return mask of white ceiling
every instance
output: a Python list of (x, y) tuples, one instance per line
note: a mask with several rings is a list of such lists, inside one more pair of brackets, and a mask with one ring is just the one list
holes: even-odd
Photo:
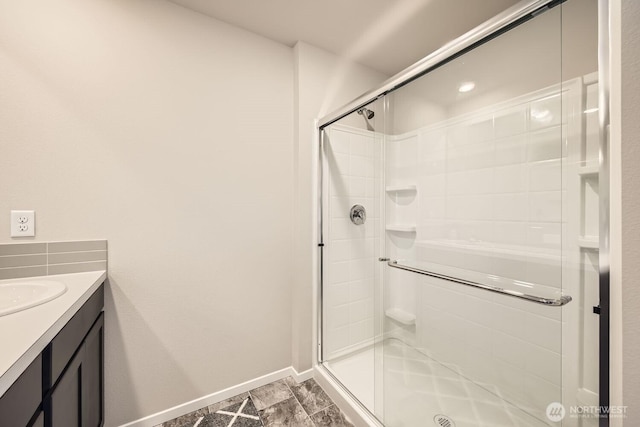
[(449, 41), (471, 29), (519, 1), (516, 0), (291, 0), (169, 0), (180, 5), (292, 47), (299, 40), (351, 59), (389, 75), (399, 72)]

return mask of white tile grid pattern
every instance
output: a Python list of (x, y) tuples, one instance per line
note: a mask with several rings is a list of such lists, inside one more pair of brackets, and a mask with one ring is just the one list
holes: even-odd
[(541, 420), (529, 415), (510, 403), (510, 396), (501, 394), (499, 390), (490, 384), (477, 384), (469, 380), (454, 366), (449, 366), (424, 356), (413, 349), (398, 342), (391, 341), (385, 345), (385, 355), (384, 378), (388, 398), (385, 402), (385, 422), (390, 425), (426, 425), (437, 414), (444, 414), (453, 419), (457, 426), (466, 427), (540, 427), (548, 425)]
[[(416, 154), (419, 144), (419, 135), (412, 133), (394, 137), (387, 136), (385, 143), (385, 187), (400, 187), (415, 186), (417, 191), (394, 191), (386, 192), (384, 199), (385, 208), (386, 236), (385, 256), (395, 260), (416, 259), (416, 232), (393, 231), (392, 226), (409, 227), (416, 229), (418, 210), (419, 194), (422, 190), (416, 180), (419, 164)], [(383, 297), (384, 308), (396, 310), (413, 315), (416, 311), (416, 286), (418, 277), (414, 275), (398, 275), (399, 271), (386, 267), (384, 277), (385, 283)], [(415, 342), (414, 328), (386, 318), (384, 324), (384, 335), (399, 338), (412, 346)], [(433, 205), (429, 207), (437, 210), (437, 205)]]
[[(418, 247), (423, 242), (431, 246), (435, 243), (445, 249), (453, 243), (463, 243), (470, 247), (464, 251), (450, 251), (446, 265), (465, 266), (469, 255), (487, 253), (499, 254), (500, 260), (497, 264), (490, 259), (480, 272), (558, 288), (561, 280), (561, 248), (563, 186), (562, 171), (563, 137), (566, 133), (560, 122), (560, 96), (548, 96), (493, 113), (460, 121), (447, 128), (418, 131), (419, 139), (417, 150), (409, 146), (402, 147), (419, 162), (414, 180), (418, 181)], [(393, 177), (395, 172), (401, 175), (403, 167), (399, 167), (397, 172), (389, 168), (388, 176)], [(430, 260), (433, 250), (427, 250), (421, 255)]]
[[(548, 295), (561, 286), (562, 268), (561, 249), (563, 185), (561, 164), (565, 152), (562, 140), (567, 131), (561, 127), (560, 97), (551, 95), (482, 116), (471, 117), (446, 128), (417, 131), (418, 144), (399, 146), (406, 158), (417, 159), (416, 176), (408, 176), (406, 162), (387, 166), (387, 181), (417, 181), (418, 197), (416, 248), (395, 248), (399, 255), (415, 254), (416, 259), (478, 271), (479, 280), (493, 274), (534, 284), (530, 293)], [(417, 341), (419, 349), (436, 360), (450, 364), (463, 375), (515, 403), (540, 419), (545, 419), (544, 412), (550, 402), (561, 400), (561, 311), (431, 278), (421, 277), (416, 289)], [(414, 274), (400, 271), (395, 277), (402, 282), (416, 279)], [(386, 158), (390, 162), (400, 157), (392, 154)], [(403, 215), (401, 206), (394, 215)], [(407, 134), (397, 139), (407, 140)]]
[[(325, 245), (325, 253), (327, 257), (327, 275), (324, 282), (323, 308), (325, 312), (325, 320), (324, 347), (326, 358), (331, 358), (340, 353), (367, 343), (373, 339), (374, 329), (373, 313), (374, 295), (374, 278), (376, 238), (375, 233), (380, 221), (380, 209), (376, 205), (375, 189), (376, 185), (374, 170), (376, 159), (374, 147), (375, 135), (371, 132), (348, 129), (335, 124), (330, 130), (325, 148), (329, 171), (328, 217), (329, 231)], [(367, 209), (367, 220), (365, 224), (356, 226), (349, 219), (350, 207), (355, 204), (361, 204)]]
[[(510, 396), (500, 394), (500, 390), (490, 384), (479, 385), (469, 380), (453, 365), (448, 366), (426, 356), (396, 340), (387, 340), (376, 345), (385, 347), (381, 349), (372, 347), (331, 362), (330, 368), (367, 408), (381, 416), (386, 425), (403, 426), (415, 426), (430, 425), (435, 415), (442, 414), (449, 416), (458, 427), (543, 427), (549, 424), (526, 413), (510, 402)], [(374, 392), (378, 379), (369, 374), (375, 370), (383, 377), (384, 389), (384, 405), (374, 408)]]
[(417, 327), (420, 351), (437, 360), (452, 366), (467, 378), (492, 390), (539, 418), (544, 419), (544, 411), (549, 403), (561, 400), (561, 328), (560, 311), (549, 307), (518, 305), (513, 298), (490, 294), (481, 290), (471, 290), (461, 285), (424, 277), (419, 287)]
[[(393, 205), (387, 200), (387, 222), (418, 222), (417, 238), (387, 232), (388, 253), (393, 256), (410, 258), (417, 256), (432, 261), (440, 254), (438, 262), (534, 283), (537, 290), (551, 291), (561, 283), (561, 247), (563, 184), (561, 165), (565, 154), (560, 140), (565, 132), (559, 120), (559, 98), (547, 97), (492, 114), (488, 117), (475, 117), (446, 128), (387, 138), (386, 185), (418, 184), (417, 200), (403, 199), (394, 194)], [(560, 310), (533, 304), (425, 278), (421, 278), (411, 299), (417, 314), (417, 342), (421, 351), (455, 368), (466, 377), (543, 419), (547, 403), (561, 400)], [(348, 210), (354, 202), (374, 203), (362, 187), (371, 176), (361, 132), (333, 129), (330, 136), (330, 217), (328, 251), (331, 260), (325, 294), (326, 324), (325, 347), (331, 354), (356, 347), (361, 337), (353, 328), (372, 307), (368, 292), (372, 290), (373, 258), (359, 250), (380, 245), (373, 239), (373, 245), (360, 244), (369, 237), (367, 232), (349, 227)], [(399, 281), (407, 284), (415, 280), (414, 274), (393, 271), (401, 275), (411, 275)], [(408, 301), (403, 296), (387, 294), (386, 300)]]

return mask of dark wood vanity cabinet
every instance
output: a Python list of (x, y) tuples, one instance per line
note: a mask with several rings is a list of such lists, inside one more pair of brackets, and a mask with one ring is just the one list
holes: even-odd
[(104, 315), (102, 311), (104, 304), (104, 289), (101, 285), (36, 359), (0, 399), (0, 427), (101, 427), (104, 422)]
[(42, 354), (37, 357), (5, 393), (0, 399), (0, 426), (5, 427), (23, 427), (29, 425), (41, 408), (42, 394)]
[(44, 427), (44, 413), (45, 412), (39, 411), (37, 416), (36, 419), (32, 425), (32, 427)]
[(100, 427), (103, 422), (103, 344), (104, 316), (102, 312), (62, 374), (45, 399), (45, 425), (52, 427)]
[(65, 326), (44, 351), (44, 387), (47, 391), (44, 397), (45, 427), (100, 427), (103, 422), (103, 395), (104, 315), (102, 311), (104, 304), (104, 295), (102, 285)]

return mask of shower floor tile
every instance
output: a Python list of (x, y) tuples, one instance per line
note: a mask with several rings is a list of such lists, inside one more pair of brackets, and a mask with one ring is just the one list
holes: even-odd
[(342, 412), (314, 380), (310, 379), (299, 384), (291, 376), (283, 380), (279, 380), (215, 404), (210, 405), (193, 412), (165, 422), (154, 427), (279, 427), (283, 426), (300, 427), (353, 427)]
[[(547, 423), (527, 413), (506, 401), (488, 389), (468, 380), (453, 369), (433, 360), (400, 342), (395, 340), (385, 343), (383, 357), (381, 351), (377, 354), (372, 347), (328, 363), (327, 366), (336, 376), (372, 413), (376, 413), (389, 427), (435, 425), (433, 419), (439, 415), (445, 415), (451, 418), (457, 427), (549, 427)], [(376, 384), (376, 379), (385, 385), (383, 391), (380, 384)], [(383, 399), (376, 395), (376, 390), (383, 394)]]

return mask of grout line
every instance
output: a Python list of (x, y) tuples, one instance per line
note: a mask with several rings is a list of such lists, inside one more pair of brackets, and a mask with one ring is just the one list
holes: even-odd
[[(255, 402), (253, 402), (254, 399), (252, 395), (251, 396), (251, 391), (248, 391), (247, 393), (249, 397), (250, 399), (251, 397), (252, 402), (254, 405), (255, 408)], [(260, 411), (261, 410), (258, 410), (258, 414)], [(263, 408), (263, 410), (265, 409), (267, 408)], [(256, 409), (257, 411), (257, 408)]]
[(107, 239), (88, 239), (84, 240), (57, 240), (46, 242), (49, 243), (57, 243), (55, 244), (62, 243), (81, 243), (96, 242), (100, 242), (107, 241)]
[(258, 419), (263, 427), (265, 427), (265, 424), (263, 420), (260, 412), (262, 411), (258, 410), (257, 409), (255, 406), (255, 402), (253, 401), (253, 397), (251, 396), (249, 392), (247, 392), (248, 397), (251, 401), (258, 414)]
[(31, 268), (42, 267), (46, 267), (46, 264), (38, 264), (34, 265), (19, 266), (7, 267), (2, 267), (1, 266), (0, 271), (12, 269), (20, 269)]
[(253, 396), (251, 394), (251, 390), (247, 392), (248, 397), (251, 401), (254, 406), (254, 407), (258, 413), (258, 419), (263, 427), (265, 426), (265, 424), (260, 413), (262, 411), (263, 411), (268, 408), (268, 407), (261, 409), (263, 410), (258, 410), (255, 404)]
[(95, 249), (90, 250), (73, 251), (61, 252), (51, 252), (47, 251), (47, 254), (57, 254), (55, 255), (62, 254), (70, 254), (87, 253), (91, 253), (102, 252), (106, 253), (108, 251), (105, 249)]
[[(306, 410), (299, 400), (298, 398), (289, 385), (285, 380), (285, 384), (290, 391), (293, 397), (301, 408), (311, 423), (312, 425), (316, 426), (315, 422), (311, 419), (311, 417)], [(294, 379), (298, 385), (299, 384), (297, 380)]]
[(94, 260), (92, 261), (79, 261), (63, 263), (48, 264), (48, 265), (55, 266), (59, 266), (72, 265), (81, 264), (100, 263), (105, 263), (108, 261), (104, 260)]
[(327, 409), (332, 406), (336, 406), (336, 408), (340, 411), (338, 412), (342, 412), (340, 409), (322, 387), (321, 385), (316, 382), (314, 381), (316, 384), (322, 391), (324, 393), (331, 403), (325, 407), (321, 409), (320, 409), (312, 414), (310, 415), (314, 415), (318, 413)]
[(248, 399), (244, 399), (238, 410), (233, 416), (232, 420), (229, 422), (228, 427), (232, 427), (239, 415), (242, 411), (246, 405), (249, 399), (247, 398)]
[(332, 403), (325, 407), (311, 414), (311, 416), (323, 411), (331, 407), (331, 406), (335, 406), (337, 407), (333, 401), (332, 402)]
[(34, 253), (16, 254), (0, 255), (0, 258), (16, 257), (29, 256), (46, 255), (46, 252), (40, 252), (38, 253)]

